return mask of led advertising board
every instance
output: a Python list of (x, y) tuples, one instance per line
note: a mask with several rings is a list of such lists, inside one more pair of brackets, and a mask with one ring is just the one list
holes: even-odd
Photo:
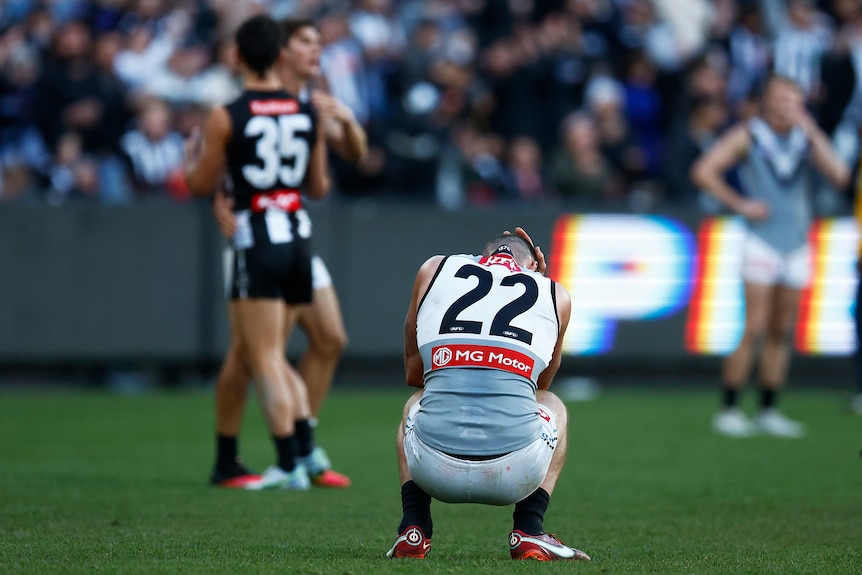
[[(663, 216), (641, 215), (564, 215), (555, 222), (549, 260), (549, 275), (568, 289), (572, 297), (572, 313), (565, 344), (568, 355), (597, 355), (613, 353), (617, 344), (617, 329), (630, 322), (663, 322), (665, 334), (669, 325), (678, 327), (678, 337), (668, 337), (668, 344), (697, 355), (723, 355), (733, 350), (742, 334), (744, 315), (743, 289), (740, 274), (742, 240), (746, 231), (742, 219), (734, 217), (710, 217), (694, 225)], [(853, 218), (817, 219), (810, 232), (812, 251), (812, 278), (802, 295), (795, 338), (795, 351), (805, 355), (849, 355), (855, 347), (853, 314), (859, 234)], [(650, 332), (642, 329), (639, 337), (648, 338)]]

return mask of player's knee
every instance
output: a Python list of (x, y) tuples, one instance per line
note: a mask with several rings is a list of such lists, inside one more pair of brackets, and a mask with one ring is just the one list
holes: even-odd
[(563, 401), (555, 394), (549, 391), (543, 390), (538, 390), (536, 397), (537, 401), (551, 411), (556, 419), (558, 428), (565, 429), (567, 422), (567, 409)]
[(311, 340), (311, 346), (318, 355), (333, 359), (340, 357), (347, 345), (347, 334), (342, 330), (329, 330), (320, 334)]
[(743, 331), (743, 339), (751, 343), (758, 343), (763, 340), (766, 335), (767, 330), (765, 321), (749, 321), (746, 325)]
[(255, 376), (259, 377), (263, 375), (279, 372), (284, 361), (283, 353), (277, 350), (263, 349), (253, 349), (248, 349), (247, 358), (248, 364)]
[(795, 332), (793, 325), (790, 324), (770, 329), (766, 337), (769, 344), (783, 346), (792, 346), (794, 338)]
[(240, 338), (232, 338), (228, 347), (227, 355), (231, 360), (243, 362), (247, 360), (247, 348)]

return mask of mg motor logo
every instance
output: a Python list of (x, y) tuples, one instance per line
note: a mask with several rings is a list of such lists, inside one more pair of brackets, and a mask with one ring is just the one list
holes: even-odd
[(507, 348), (477, 344), (449, 344), (445, 346), (433, 347), (431, 351), (431, 370), (447, 367), (480, 367), (498, 369), (531, 378), (535, 367), (535, 360), (526, 354)]
[(441, 347), (435, 349), (433, 353), (432, 362), (433, 367), (441, 367), (447, 365), (451, 361), (452, 357), (452, 353), (449, 348), (445, 347)]

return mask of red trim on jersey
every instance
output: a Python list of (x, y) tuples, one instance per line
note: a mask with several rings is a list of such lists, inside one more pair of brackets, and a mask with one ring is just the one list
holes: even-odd
[(251, 208), (252, 212), (262, 212), (268, 209), (276, 209), (288, 212), (295, 212), (302, 208), (302, 197), (299, 191), (294, 189), (286, 189), (254, 194), (251, 199)]
[(268, 100), (251, 100), (249, 103), (249, 109), (253, 115), (272, 116), (295, 114), (299, 109), (299, 104), (296, 100), (290, 99), (270, 99)]
[(525, 377), (530, 378), (535, 364), (535, 360), (525, 354), (507, 348), (477, 344), (448, 344), (433, 347), (431, 354), (431, 370), (452, 367), (474, 367), (499, 369)]
[(519, 272), (523, 270), (517, 263), (512, 255), (506, 254), (491, 254), (493, 255), (482, 257), (478, 262), (479, 264), (488, 266), (493, 265), (502, 265), (514, 272)]

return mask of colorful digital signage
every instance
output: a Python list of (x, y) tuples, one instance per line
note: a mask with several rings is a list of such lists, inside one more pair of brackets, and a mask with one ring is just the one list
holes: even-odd
[[(578, 355), (606, 354), (614, 350), (616, 329), (620, 322), (646, 322), (677, 316), (681, 321), (679, 341), (688, 353), (722, 355), (732, 351), (741, 336), (744, 318), (744, 303), (740, 269), (744, 224), (738, 217), (707, 217), (694, 227), (664, 216), (618, 215), (565, 215), (554, 226), (549, 263), (549, 275), (566, 286), (572, 297), (572, 313), (565, 343), (566, 353)], [(797, 353), (813, 355), (847, 355), (856, 345), (853, 324), (853, 313), (859, 233), (852, 217), (817, 220), (810, 231), (812, 250), (812, 279), (801, 298), (795, 345)]]

